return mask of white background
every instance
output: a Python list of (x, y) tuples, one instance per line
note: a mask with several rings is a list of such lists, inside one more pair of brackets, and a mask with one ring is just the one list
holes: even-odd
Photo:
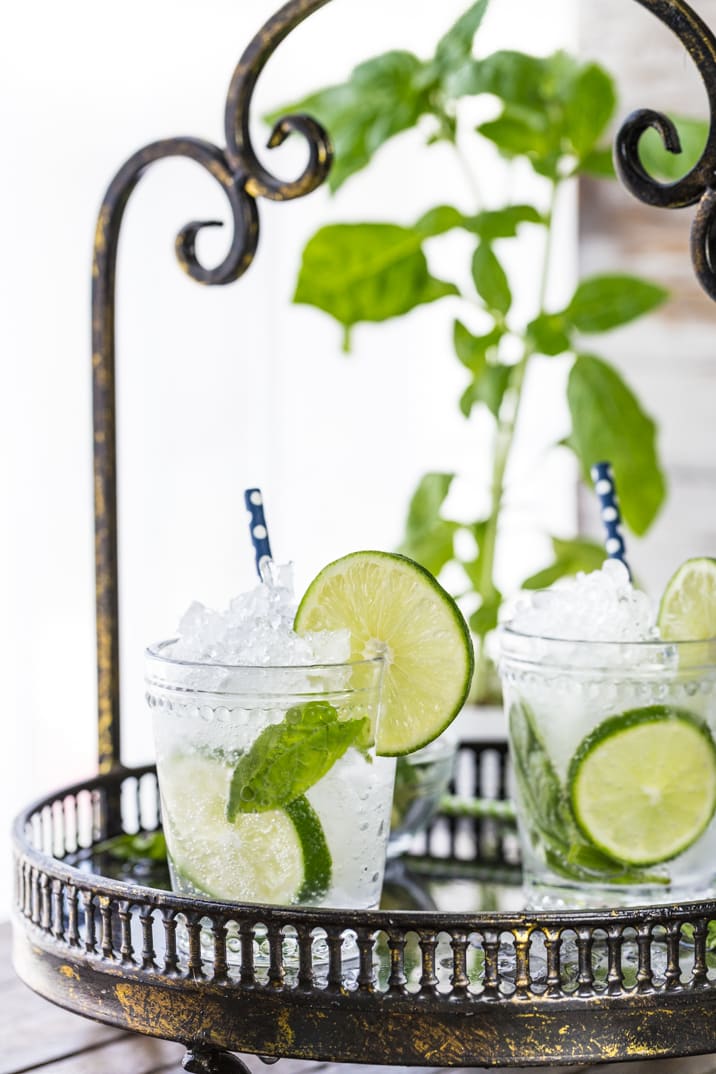
[[(125, 761), (145, 761), (152, 753), (141, 682), (143, 646), (170, 631), (192, 598), (218, 603), (254, 582), (241, 492), (246, 485), (263, 485), (275, 556), (295, 560), (299, 590), (328, 559), (361, 547), (396, 547), (411, 489), (424, 470), (460, 470), (452, 508), (474, 518), (484, 506), (489, 428), (477, 418), (465, 423), (455, 405), (467, 379), (450, 351), (450, 327), (457, 310), (449, 299), (385, 326), (358, 328), (351, 357), (340, 354), (340, 331), (326, 316), (289, 303), (302, 245), (326, 219), (382, 219), (410, 223), (427, 208), (450, 200), (473, 209), (470, 192), (446, 147), (423, 153), (420, 138), (410, 135), (386, 147), (372, 171), (351, 181), (334, 201), (323, 190), (301, 202), (261, 205), (262, 237), (257, 261), (242, 282), (226, 288), (202, 288), (181, 274), (172, 256), (174, 234), (187, 220), (227, 216), (219, 187), (187, 161), (160, 163), (144, 178), (125, 215), (119, 267), (118, 341), (122, 639)], [(135, 149), (157, 138), (189, 133), (222, 143), (223, 101), (233, 67), (247, 40), (274, 9), (273, 0), (127, 0), (119, 9), (87, 0), (9, 4), (0, 18), (0, 127), (4, 149), (0, 180), (3, 214), (0, 266), (0, 346), (4, 373), (0, 407), (0, 482), (5, 522), (0, 533), (3, 726), (0, 831), (7, 832), (12, 814), (32, 797), (92, 774), (95, 764), (94, 598), (90, 444), (89, 273), (94, 223), (101, 195), (113, 173)], [(255, 106), (257, 143), (264, 137), (260, 112), (346, 75), (353, 63), (394, 46), (425, 54), (465, 7), (464, 0), (335, 0), (286, 40), (261, 79)], [(510, 585), (546, 559), (546, 545), (532, 535), (536, 521), (568, 533), (575, 509), (568, 462), (544, 454), (563, 430), (560, 406), (549, 400), (564, 373), (554, 361), (532, 388), (524, 416), (524, 450), (512, 472), (523, 492), (512, 500), (499, 576)], [(562, 0), (535, 5), (519, 0), (495, 0), (481, 35), (480, 52), (504, 46), (538, 52), (574, 43), (575, 4)], [(556, 300), (569, 291), (574, 277), (573, 207), (566, 206)], [(496, 160), (476, 160), (486, 204), (500, 204), (507, 179)], [(435, 257), (436, 274), (463, 279), (468, 254), (457, 238)], [(528, 250), (521, 301), (528, 316), (534, 301), (529, 257), (539, 257), (538, 247)], [(219, 260), (225, 238), (203, 236), (200, 252), (208, 262)], [(280, 158), (286, 174), (300, 170), (301, 149), (293, 148)], [(10, 908), (6, 885), (0, 901), (0, 918)]]

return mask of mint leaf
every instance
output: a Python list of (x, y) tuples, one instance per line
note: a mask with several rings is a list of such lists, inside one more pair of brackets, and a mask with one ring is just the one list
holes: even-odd
[(668, 292), (661, 287), (636, 277), (622, 274), (592, 276), (579, 284), (564, 314), (567, 323), (579, 331), (587, 334), (604, 332), (628, 323), (662, 304), (668, 296)]
[(442, 518), (440, 512), (455, 475), (447, 473), (428, 473), (422, 477), (411, 499), (404, 538), (399, 551), (415, 560), (436, 576), (454, 556), (454, 540), (457, 524)]
[(420, 305), (458, 292), (453, 284), (432, 277), (421, 245), (424, 236), (416, 229), (381, 223), (331, 225), (321, 228), (309, 241), (305, 248), (293, 302), (317, 306), (348, 328), (360, 322), (377, 322), (401, 315)]
[(645, 533), (658, 513), (666, 494), (665, 479), (660, 467), (656, 443), (657, 430), (654, 422), (642, 409), (637, 399), (616, 369), (593, 355), (579, 355), (576, 360), (568, 378), (567, 397), (572, 420), (570, 443), (586, 475), (594, 461), (605, 459), (612, 463), (624, 521), (638, 535)]
[(152, 832), (141, 832), (134, 834), (125, 834), (111, 838), (94, 846), (93, 851), (99, 853), (106, 853), (116, 859), (126, 861), (165, 861), (167, 857), (167, 850), (165, 838), (162, 830)]
[(370, 722), (367, 717), (351, 720), (340, 720), (336, 709), (326, 701), (312, 701), (288, 710), (282, 722), (265, 728), (237, 764), (232, 777), (226, 816), (231, 822), (241, 813), (256, 813), (287, 806), (319, 781), (351, 746), (364, 745), (370, 730)]

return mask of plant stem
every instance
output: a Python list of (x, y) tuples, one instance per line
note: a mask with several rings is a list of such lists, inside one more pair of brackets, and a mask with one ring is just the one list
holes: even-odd
[[(528, 340), (523, 337), (523, 355), (512, 369), (508, 386), (496, 425), (490, 493), (490, 508), (480, 552), (479, 590), (484, 603), (491, 603), (499, 598), (499, 594), (494, 581), (495, 558), (500, 517), (505, 493), (505, 478), (513, 444), (523, 393), (524, 382), (529, 362), (535, 352)], [(544, 252), (538, 294), (538, 312), (543, 313), (549, 282), (553, 242), (554, 220), (559, 181), (552, 181), (549, 210), (547, 217)], [(473, 694), (475, 702), (485, 702), (489, 696), (489, 662), (482, 637), (480, 642), (476, 665)]]

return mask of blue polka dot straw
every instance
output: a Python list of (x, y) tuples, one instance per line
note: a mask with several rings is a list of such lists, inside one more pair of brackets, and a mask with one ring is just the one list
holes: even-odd
[(261, 580), (265, 581), (268, 574), (268, 569), (272, 561), (272, 556), (263, 504), (263, 496), (260, 489), (256, 488), (245, 489), (244, 496), (245, 504), (250, 516), (250, 534), (256, 561), (256, 568)]
[(621, 515), (619, 510), (618, 499), (611, 464), (607, 462), (599, 462), (592, 466), (591, 475), (600, 504), (600, 512), (605, 531), (605, 548), (609, 557), (620, 560), (628, 570), (631, 578), (631, 572), (627, 562)]

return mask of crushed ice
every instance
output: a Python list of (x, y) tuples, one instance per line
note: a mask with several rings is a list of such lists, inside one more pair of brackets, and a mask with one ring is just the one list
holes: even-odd
[(647, 595), (632, 585), (627, 569), (620, 560), (607, 559), (600, 570), (587, 574), (581, 572), (573, 578), (563, 579), (551, 588), (521, 596), (513, 607), (508, 626), (522, 633), (541, 637), (575, 641), (614, 642), (641, 642), (659, 639), (653, 610)]
[(171, 651), (172, 659), (208, 664), (262, 667), (269, 666), (301, 666), (342, 663), (350, 659), (350, 630), (312, 632), (299, 637), (293, 628), (296, 605), (293, 593), (291, 565), (273, 567), (271, 580), (234, 598), (225, 611), (216, 611), (199, 602), (193, 602), (181, 618), (177, 631), (178, 639)]

